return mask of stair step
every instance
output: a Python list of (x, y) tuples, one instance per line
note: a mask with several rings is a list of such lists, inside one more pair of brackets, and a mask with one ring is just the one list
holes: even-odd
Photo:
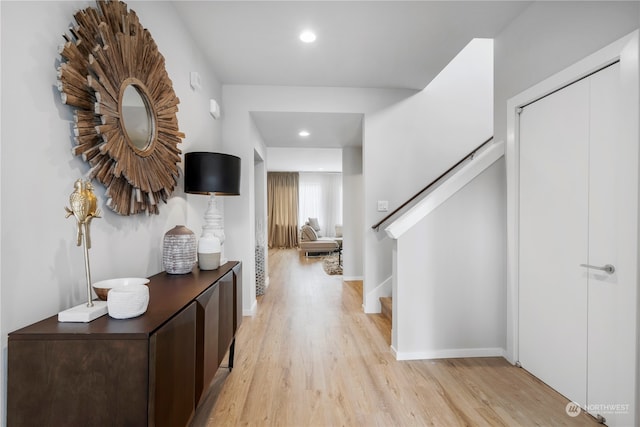
[(381, 314), (388, 318), (391, 322), (392, 318), (392, 298), (390, 297), (381, 297), (379, 298), (381, 305)]

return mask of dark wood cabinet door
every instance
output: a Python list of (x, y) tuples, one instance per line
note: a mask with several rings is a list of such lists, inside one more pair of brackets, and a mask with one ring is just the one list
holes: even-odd
[(218, 343), (220, 292), (217, 284), (202, 293), (196, 300), (197, 304), (197, 326), (196, 349), (196, 402), (199, 402), (204, 391), (208, 389), (218, 368)]
[(218, 365), (221, 363), (231, 344), (234, 334), (234, 316), (235, 312), (234, 303), (234, 277), (232, 271), (230, 271), (218, 281), (218, 285), (220, 294), (219, 315), (219, 336), (218, 359)]
[(243, 315), (242, 276), (242, 264), (238, 263), (233, 269), (234, 281), (234, 298), (235, 302), (234, 317), (235, 321), (234, 326), (234, 335), (237, 330), (242, 322)]
[(187, 425), (195, 411), (195, 382), (196, 324), (196, 302), (192, 302), (153, 334), (150, 340), (150, 361), (149, 368), (150, 372), (149, 391), (149, 425), (159, 427), (166, 426), (171, 427)]
[(7, 421), (7, 425), (14, 427), (25, 426), (143, 426), (147, 424), (147, 404), (148, 340), (26, 339), (10, 339), (8, 348)]

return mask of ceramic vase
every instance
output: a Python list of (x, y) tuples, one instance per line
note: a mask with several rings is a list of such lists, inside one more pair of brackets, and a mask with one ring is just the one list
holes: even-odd
[(196, 241), (196, 237), (194, 233), (186, 227), (182, 225), (178, 225), (166, 233), (163, 240), (163, 266), (166, 272), (170, 274), (185, 274), (191, 272), (196, 261), (197, 246)]
[(213, 270), (218, 268), (220, 264), (220, 259), (221, 249), (220, 240), (211, 233), (207, 233), (202, 235), (198, 243), (198, 262), (200, 270)]

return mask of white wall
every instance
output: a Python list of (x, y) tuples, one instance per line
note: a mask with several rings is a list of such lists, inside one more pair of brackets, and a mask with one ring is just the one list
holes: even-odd
[(364, 203), (363, 196), (363, 178), (362, 147), (345, 147), (342, 152), (343, 188), (343, 280), (363, 280), (363, 239), (364, 229), (362, 223)]
[[(363, 234), (363, 249), (365, 312), (380, 311), (377, 297), (366, 297), (382, 284), (391, 282), (391, 241), (382, 233), (375, 233), (370, 227), (381, 217), (376, 208), (376, 200), (389, 200), (391, 208), (399, 205), (487, 138), (492, 135), (493, 81), (492, 44), (491, 40), (476, 40), (460, 53), (445, 70), (424, 90), (418, 93), (414, 91), (344, 88), (284, 87), (230, 85), (223, 88), (223, 103), (225, 107), (223, 138), (226, 150), (242, 157), (245, 164), (249, 159), (253, 165), (253, 152), (258, 136), (252, 137), (250, 111), (323, 112), (360, 113), (365, 115), (363, 146), (363, 215), (359, 224)], [(234, 247), (234, 252), (227, 252), (230, 257), (240, 259), (244, 262), (253, 258), (254, 234), (244, 225), (254, 223), (251, 205), (253, 198), (251, 178), (247, 184), (243, 178), (240, 198), (228, 198), (227, 231), (233, 230), (246, 245)], [(253, 173), (243, 167), (243, 175)], [(248, 286), (245, 282), (245, 293), (249, 292)]]
[(265, 161), (256, 150), (254, 153), (254, 182), (255, 210), (256, 246), (262, 246), (264, 249), (264, 265), (265, 287), (269, 285), (268, 243), (267, 200), (267, 170)]
[(635, 1), (544, 1), (535, 2), (505, 28), (495, 39), (495, 103), (494, 126), (497, 140), (506, 140), (506, 103), (508, 99), (614, 41), (638, 28), (640, 3)]
[(437, 208), (397, 240), (397, 284), (393, 290), (394, 309), (392, 345), (399, 359), (417, 359), (451, 357), (498, 356), (504, 354), (506, 330), (506, 284), (504, 272), (506, 263), (505, 226), (505, 213), (506, 193), (504, 184), (505, 164), (502, 158), (495, 163)]
[[(7, 365), (6, 342), (2, 318), (3, 311), (1, 302), (3, 293), (1, 284), (2, 272), (2, 246), (0, 243), (0, 333), (2, 338), (0, 342), (2, 350), (0, 353), (0, 357), (2, 361), (0, 365), (0, 424), (2, 425), (6, 424), (5, 420), (6, 406), (6, 377)], [(2, 210), (2, 205), (1, 190), (0, 192), (0, 235), (3, 235)], [(2, 88), (2, 59), (0, 55), (0, 100), (3, 99)], [(0, 148), (0, 189), (2, 188), (2, 151)], [(2, 109), (0, 103), (0, 130), (2, 129)], [(2, 8), (0, 4), (0, 27), (2, 22)], [(0, 31), (0, 50), (2, 45), (2, 31)], [(0, 131), (0, 146), (1, 148), (1, 133)]]
[(292, 172), (342, 172), (342, 149), (338, 148), (304, 148), (282, 147), (267, 147), (267, 154), (268, 158), (267, 165), (267, 171)]
[[(495, 89), (494, 123), (496, 139), (506, 140), (507, 130), (507, 101), (519, 93), (638, 28), (640, 21), (640, 2), (585, 1), (583, 2), (535, 2), (519, 16), (495, 38)], [(513, 354), (513, 320), (511, 316), (512, 295), (508, 289), (506, 354)]]
[[(244, 312), (253, 311), (255, 307), (255, 295), (252, 302), (245, 299), (255, 294), (255, 278), (253, 274), (254, 263), (248, 265), (254, 256), (255, 236), (252, 228), (254, 223), (253, 163), (254, 149), (265, 150), (264, 145), (251, 120), (250, 111), (298, 112), (333, 112), (369, 114), (397, 103), (416, 92), (404, 90), (310, 87), (252, 86), (234, 85), (224, 85), (223, 90), (224, 120), (223, 133), (224, 147), (227, 152), (240, 156), (243, 162), (242, 171), (241, 196), (226, 198), (226, 236), (233, 235), (238, 238), (227, 247), (229, 258), (242, 260), (244, 264)], [(368, 226), (361, 221), (360, 225), (363, 229)]]
[[(257, 308), (255, 278), (255, 252), (256, 236), (255, 232), (256, 216), (256, 200), (263, 200), (266, 204), (266, 194), (261, 197), (255, 198), (256, 183), (261, 181), (255, 175), (254, 161), (256, 157), (267, 160), (266, 147), (258, 130), (249, 114), (245, 115), (236, 114), (237, 107), (231, 98), (231, 102), (227, 102), (228, 96), (228, 89), (226, 85), (223, 89), (223, 103), (225, 107), (223, 114), (223, 149), (226, 153), (235, 155), (241, 158), (241, 179), (240, 196), (225, 197), (225, 232), (227, 239), (225, 250), (229, 259), (239, 260), (243, 262), (243, 312), (245, 316), (255, 315)], [(259, 173), (264, 173), (263, 179), (264, 184), (263, 189), (266, 193), (266, 168)], [(265, 207), (263, 222), (267, 225), (266, 218), (267, 212)]]
[[(62, 35), (73, 20), (73, 12), (88, 6), (95, 6), (94, 2), (64, 1), (22, 2), (1, 1), (1, 111), (2, 121), (0, 151), (1, 212), (1, 329), (5, 379), (7, 333), (82, 302), (86, 285), (82, 248), (75, 246), (75, 222), (65, 218), (64, 209), (76, 179), (82, 177), (89, 169), (87, 163), (71, 155), (73, 110), (62, 104), (56, 86), (56, 67), (59, 61), (58, 46), (64, 42)], [(198, 234), (207, 197), (189, 196), (187, 204), (180, 180), (173, 198), (165, 205), (160, 205), (160, 215), (123, 217), (113, 213), (105, 206), (104, 187), (96, 183), (96, 191), (104, 217), (92, 221), (91, 273), (93, 281), (122, 276), (149, 276), (162, 270), (161, 257), (163, 234), (177, 224), (184, 224)], [(166, 67), (180, 101), (178, 117), (180, 128), (187, 135), (180, 147), (183, 152), (197, 150), (214, 150), (221, 145), (221, 126), (208, 113), (209, 98), (220, 99), (221, 88), (211, 69), (203, 60), (169, 2), (128, 2), (130, 8), (136, 11), (143, 25), (149, 29), (166, 61)], [(189, 71), (199, 71), (202, 77), (202, 89), (195, 93), (189, 86)], [(6, 380), (2, 380), (2, 401), (6, 403)]]
[(384, 217), (388, 212), (376, 212), (377, 200), (389, 201), (390, 210), (399, 206), (493, 134), (493, 48), (491, 40), (477, 39), (464, 48), (424, 90), (400, 103), (365, 117), (364, 152), (364, 222), (368, 225), (364, 238), (365, 251), (364, 292), (365, 312), (378, 312), (380, 308), (378, 297), (390, 291), (390, 277), (392, 273), (392, 242), (381, 232), (375, 232), (370, 227)]

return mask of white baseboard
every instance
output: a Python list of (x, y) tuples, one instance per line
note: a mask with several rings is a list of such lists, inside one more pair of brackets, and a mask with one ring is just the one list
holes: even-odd
[(252, 307), (249, 310), (243, 309), (243, 316), (247, 316), (252, 317), (256, 315), (257, 311), (257, 300), (254, 300), (253, 303)]
[(492, 357), (505, 357), (506, 353), (504, 349), (500, 348), (477, 348), (429, 350), (416, 352), (399, 352), (392, 346), (391, 348), (397, 360), (424, 360), (435, 359), (458, 358), (469, 358)]
[(343, 276), (343, 281), (360, 281), (364, 280), (363, 276)]

